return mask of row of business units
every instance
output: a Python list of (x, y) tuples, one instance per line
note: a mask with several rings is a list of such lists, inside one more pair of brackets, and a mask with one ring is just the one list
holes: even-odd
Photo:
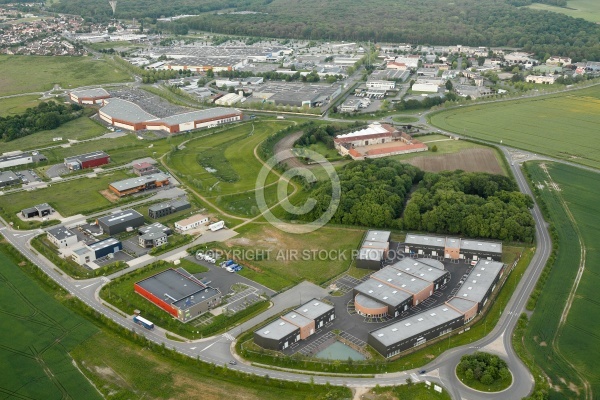
[(34, 162), (43, 161), (47, 160), (45, 156), (37, 152), (22, 152), (17, 154), (11, 153), (4, 153), (4, 155), (0, 156), (0, 169), (14, 167), (29, 164)]
[(203, 313), (220, 304), (222, 297), (221, 293), (218, 289), (208, 286), (199, 280), (182, 268), (175, 269), (168, 269), (136, 283), (134, 285), (135, 292), (142, 296), (180, 321), (186, 323), (202, 315)]
[(313, 299), (298, 308), (282, 316), (278, 319), (254, 332), (254, 342), (258, 345), (266, 349), (277, 350), (284, 350), (296, 343), (309, 337), (328, 323), (335, 319), (335, 307), (317, 299)]
[(369, 332), (368, 343), (376, 350), (386, 358), (392, 357), (406, 350), (424, 344), (428, 341), (449, 333), (461, 327), (475, 317), (485, 306), (496, 287), (504, 272), (504, 264), (490, 260), (479, 260), (454, 296), (443, 304), (432, 308), (381, 328)]
[(353, 289), (355, 310), (358, 314), (373, 317), (387, 316), (392, 317), (397, 317), (409, 308), (420, 304), (448, 282), (450, 278), (449, 272), (444, 269), (444, 265), (439, 261), (431, 259), (416, 260), (408, 258), (404, 258), (399, 262), (381, 269), (373, 274), (365, 281)]
[(439, 257), (457, 260), (471, 260), (475, 261), (482, 259), (500, 261), (502, 256), (502, 242), (497, 242), (457, 238), (438, 236), (424, 235), (408, 233), (404, 243), (404, 253), (414, 256), (425, 257)]
[(196, 129), (213, 127), (228, 123), (237, 122), (243, 120), (243, 113), (238, 109), (218, 107), (209, 109), (193, 111), (185, 113), (174, 115), (164, 118), (159, 118), (145, 111), (138, 105), (129, 101), (116, 98), (112, 98), (107, 100), (103, 100), (103, 106), (99, 111), (100, 118), (106, 122), (114, 126), (133, 131), (146, 130), (161, 130), (170, 133), (174, 133), (183, 132)]

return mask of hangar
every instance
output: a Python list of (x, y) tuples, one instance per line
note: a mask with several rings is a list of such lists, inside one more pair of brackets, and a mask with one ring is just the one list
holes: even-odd
[(110, 235), (113, 235), (144, 225), (144, 217), (138, 212), (132, 209), (124, 210), (124, 211), (101, 217), (96, 220), (97, 225), (101, 228), (103, 233)]
[(125, 100), (117, 98), (113, 98), (103, 101), (103, 106), (99, 111), (100, 118), (111, 125), (125, 129), (135, 131), (146, 129), (151, 130), (161, 130), (171, 133), (175, 133), (187, 131), (195, 129), (213, 127), (228, 123), (241, 121), (243, 117), (242, 113), (239, 109), (219, 107), (201, 110), (195, 110), (190, 112), (174, 115), (161, 119), (145, 111), (135, 103)]
[(502, 242), (487, 241), (475, 239), (462, 239), (450, 237), (426, 235), (408, 233), (406, 237), (404, 245), (405, 247), (404, 252), (411, 255), (427, 257), (441, 257), (453, 259), (463, 259), (476, 261), (480, 259), (485, 259), (497, 261), (501, 261), (502, 253)]
[(70, 100), (79, 104), (86, 104), (90, 105), (97, 104), (101, 104), (103, 99), (110, 98), (110, 94), (103, 88), (95, 88), (91, 89), (77, 90), (69, 93)]
[(134, 284), (134, 288), (135, 292), (142, 296), (177, 319), (184, 323), (196, 318), (210, 309), (218, 305), (221, 301), (221, 292), (217, 289), (206, 285), (182, 268), (174, 269), (170, 268)]

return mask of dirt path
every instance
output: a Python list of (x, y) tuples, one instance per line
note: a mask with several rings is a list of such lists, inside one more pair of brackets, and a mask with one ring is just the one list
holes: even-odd
[(289, 168), (304, 168), (307, 166), (295, 157), (291, 150), (293, 148), (294, 144), (302, 135), (304, 131), (299, 131), (286, 136), (276, 143), (274, 147), (274, 154), (278, 161), (286, 160), (285, 162)]
[(563, 356), (558, 345), (557, 340), (566, 322), (569, 312), (574, 300), (580, 282), (585, 269), (586, 248), (581, 233), (574, 217), (564, 199), (560, 194), (560, 190), (557, 190), (558, 186), (553, 180), (547, 169), (546, 164), (539, 164), (546, 174), (551, 187), (555, 189), (555, 193), (563, 207), (576, 232), (580, 246), (581, 252), (580, 257), (580, 261), (576, 278), (573, 285), (570, 290), (568, 298), (562, 313), (557, 330), (557, 332), (552, 341), (552, 347), (557, 354), (560, 354), (563, 359), (577, 374), (584, 385), (585, 395), (585, 399), (593, 399), (591, 387), (589, 383), (575, 366)]

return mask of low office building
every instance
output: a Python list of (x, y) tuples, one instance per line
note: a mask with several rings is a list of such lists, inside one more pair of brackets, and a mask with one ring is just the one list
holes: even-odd
[(395, 82), (393, 81), (381, 80), (368, 80), (366, 83), (366, 87), (369, 88), (392, 90), (395, 88)]
[(553, 84), (555, 83), (558, 76), (550, 75), (546, 76), (540, 75), (529, 75), (526, 77), (526, 81), (530, 83), (547, 84)]
[(186, 323), (196, 318), (221, 303), (222, 296), (219, 290), (206, 285), (183, 269), (179, 267), (177, 270), (173, 269), (168, 269), (134, 284), (134, 291), (182, 322)]
[(124, 210), (124, 211), (101, 217), (96, 220), (96, 224), (101, 228), (102, 232), (109, 235), (113, 235), (133, 229), (143, 225), (144, 223), (144, 218), (142, 214), (132, 209)]
[(177, 222), (175, 222), (175, 229), (180, 232), (184, 232), (193, 229), (197, 228), (208, 223), (209, 221), (209, 217), (201, 214), (197, 214), (190, 217)]
[(156, 174), (148, 175), (135, 178), (131, 178), (115, 182), (109, 183), (109, 189), (120, 197), (128, 195), (169, 185), (169, 177), (161, 172)]
[(71, 257), (73, 261), (77, 262), (79, 265), (83, 265), (118, 252), (122, 250), (122, 243), (118, 240), (114, 238), (108, 238), (88, 245), (84, 245), (83, 247), (73, 250)]
[(489, 241), (466, 239), (460, 239), (460, 249), (459, 258), (476, 261), (482, 259), (501, 261), (502, 253), (502, 243)]
[(254, 342), (258, 345), (266, 349), (277, 350), (284, 350), (298, 341), (306, 339), (328, 323), (335, 319), (335, 309), (333, 306), (316, 299), (313, 299), (298, 308), (284, 315), (279, 319), (260, 329), (254, 332)]
[(434, 288), (433, 283), (406, 273), (402, 272), (391, 267), (387, 267), (378, 271), (371, 275), (371, 278), (396, 289), (401, 290), (412, 295), (412, 305), (416, 306), (425, 300), (433, 294)]
[(477, 303), (477, 312), (481, 311), (487, 302), (490, 296), (504, 272), (504, 264), (500, 262), (485, 260), (480, 260), (473, 269), (465, 280), (460, 289), (456, 292), (455, 296), (459, 298), (472, 301)]
[(358, 314), (370, 317), (378, 317), (387, 316), (396, 317), (412, 306), (412, 294), (398, 289), (374, 279), (369, 279), (353, 288), (354, 306)]
[(96, 167), (104, 165), (110, 163), (110, 156), (102, 151), (96, 151), (90, 153), (64, 158), (64, 164), (68, 169), (73, 170), (77, 170)]
[(21, 213), (24, 218), (40, 217), (44, 217), (49, 215), (54, 211), (51, 206), (46, 203), (42, 203), (33, 207), (27, 208), (22, 210)]
[(167, 235), (165, 232), (157, 231), (151, 231), (138, 236), (138, 242), (140, 247), (147, 248), (153, 248), (167, 243), (168, 241)]
[(154, 165), (147, 162), (142, 162), (140, 163), (136, 163), (132, 165), (132, 169), (134, 173), (138, 176), (142, 176), (154, 174), (160, 172)]
[(34, 162), (32, 153), (21, 153), (19, 154), (14, 154), (10, 155), (0, 156), (0, 168), (5, 168), (22, 165), (28, 164)]
[(187, 199), (179, 199), (173, 201), (156, 204), (149, 207), (148, 212), (148, 217), (155, 219), (181, 211), (187, 209), (191, 208), (191, 205)]
[(438, 290), (448, 282), (450, 278), (450, 273), (445, 269), (444, 265), (440, 261), (432, 259), (419, 259), (419, 260), (408, 258), (403, 258), (403, 259), (389, 267), (426, 281), (433, 283), (434, 290)]
[(14, 172), (10, 171), (6, 171), (2, 172), (0, 170), (0, 188), (8, 186), (20, 184), (21, 180)]
[(101, 88), (95, 88), (91, 89), (77, 90), (69, 93), (70, 100), (79, 104), (86, 104), (90, 105), (97, 104), (102, 104), (102, 101), (111, 97), (109, 93), (105, 89)]
[(63, 226), (52, 228), (47, 231), (47, 237), (49, 241), (59, 248), (63, 248), (71, 246), (77, 244), (79, 240), (78, 241), (77, 235), (67, 228)]
[(149, 225), (146, 225), (139, 227), (138, 231), (139, 235), (143, 235), (152, 232), (162, 232), (168, 235), (172, 235), (172, 231), (169, 227), (157, 222), (154, 223)]

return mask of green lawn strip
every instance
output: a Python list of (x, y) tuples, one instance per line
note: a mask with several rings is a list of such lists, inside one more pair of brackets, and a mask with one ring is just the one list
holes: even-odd
[(568, 0), (566, 7), (555, 6), (550, 4), (534, 3), (526, 7), (538, 10), (555, 12), (575, 18), (582, 18), (595, 23), (600, 23), (600, 10), (598, 2), (594, 0)]
[(23, 191), (0, 196), (0, 204), (3, 214), (14, 215), (24, 208), (29, 207), (42, 203), (48, 203), (64, 217), (80, 214), (84, 214), (99, 211), (103, 209), (117, 207), (124, 203), (132, 201), (133, 197), (124, 198), (112, 203), (99, 192), (108, 189), (109, 183), (131, 177), (123, 171), (119, 170), (103, 174), (93, 178), (84, 177), (74, 180), (61, 183), (52, 183), (47, 188), (37, 189), (33, 191)]
[[(59, 319), (62, 324), (81, 322), (61, 343), (77, 363), (78, 367), (99, 389), (106, 398), (130, 398), (139, 397), (141, 392), (147, 398), (172, 398), (180, 393), (182, 398), (195, 398), (200, 392), (220, 399), (242, 390), (247, 399), (263, 400), (278, 399), (319, 400), (349, 398), (351, 393), (349, 388), (281, 381), (264, 376), (249, 375), (211, 364), (199, 361), (152, 342), (128, 329), (114, 323), (63, 290), (39, 269), (27, 261), (13, 248), (5, 244), (0, 244), (0, 248), (9, 255), (26, 275), (25, 289), (40, 288), (45, 297), (43, 301), (37, 301), (36, 296), (26, 296), (30, 300), (35, 301), (35, 306), (63, 312)], [(55, 372), (61, 384), (68, 389), (69, 397), (91, 399), (102, 398), (81, 374), (71, 374), (68, 370), (74, 366), (70, 360)], [(18, 385), (21, 380), (31, 378), (28, 389), (40, 381), (40, 391), (29, 395), (34, 398), (52, 398), (51, 390), (56, 386), (42, 383), (47, 377), (43, 370), (34, 376), (28, 375), (35, 370), (25, 365), (20, 370), (14, 367), (15, 356), (11, 354), (11, 362), (0, 363), (3, 374), (8, 371), (18, 375), (13, 382)], [(40, 326), (36, 324), (30, 334), (35, 344), (39, 344)], [(101, 329), (100, 333), (90, 336), (87, 331), (90, 321)], [(13, 332), (15, 326), (11, 323), (3, 332)], [(18, 340), (25, 341), (25, 336), (14, 332)], [(13, 296), (4, 304), (15, 304)], [(7, 318), (3, 318), (0, 324), (12, 322)], [(2, 336), (14, 344), (12, 337)], [(21, 387), (19, 394), (26, 393), (25, 389)], [(62, 397), (57, 390), (55, 398)], [(39, 368), (39, 362), (31, 365)], [(71, 339), (71, 334), (78, 336)]]
[[(54, 84), (59, 84), (62, 88), (67, 90), (83, 86), (107, 83), (127, 82), (132, 80), (130, 76), (103, 60), (95, 60), (91, 57), (71, 57), (67, 56), (57, 57), (10, 55), (0, 55), (0, 68), (3, 72), (3, 78), (0, 82), (0, 95), (4, 96), (14, 94), (47, 91), (53, 88)], [(23, 71), (30, 71), (24, 75)]]
[[(511, 146), (568, 160), (573, 162), (595, 167), (600, 166), (600, 138), (594, 134), (596, 128), (600, 123), (600, 86), (567, 92), (532, 98), (483, 104), (437, 112), (429, 116), (431, 123), (439, 128), (459, 134)], [(570, 132), (567, 136), (563, 132)]]
[(515, 249), (507, 254), (505, 261), (512, 265), (519, 253), (522, 253), (520, 260), (501, 286), (500, 292), (496, 291), (484, 312), (468, 325), (468, 330), (461, 334), (447, 335), (436, 340), (428, 341), (427, 345), (419, 348), (412, 352), (407, 352), (392, 360), (386, 360), (371, 348), (366, 347), (372, 357), (365, 362), (357, 361), (350, 363), (343, 361), (331, 362), (324, 360), (303, 356), (298, 353), (291, 357), (286, 357), (277, 352), (262, 349), (251, 342), (253, 331), (252, 329), (246, 332), (239, 338), (237, 350), (248, 360), (260, 363), (295, 369), (304, 369), (313, 371), (355, 373), (375, 373), (396, 372), (420, 367), (428, 363), (450, 348), (461, 346), (477, 340), (483, 337), (493, 329), (527, 267), (534, 253), (534, 248), (521, 248), (520, 252)]
[(34, 107), (38, 105), (40, 101), (38, 99), (41, 97), (38, 95), (27, 95), (25, 96), (19, 96), (1, 99), (0, 100), (0, 117), (5, 117), (24, 113), (28, 107), (29, 108)]
[(399, 123), (414, 123), (419, 121), (419, 118), (410, 116), (396, 116), (392, 117), (392, 120)]
[[(258, 302), (237, 313), (230, 315), (223, 314), (213, 317), (212, 322), (205, 324), (197, 323), (205, 317), (184, 324), (178, 321), (165, 311), (159, 308), (138, 294), (134, 292), (134, 283), (140, 281), (167, 269), (180, 267), (163, 261), (158, 261), (146, 267), (137, 270), (116, 279), (103, 287), (100, 293), (101, 298), (127, 314), (132, 315), (135, 309), (141, 310), (143, 315), (157, 325), (176, 334), (190, 339), (208, 336), (224, 331), (239, 323), (251, 318), (263, 311), (269, 306), (267, 301)], [(206, 267), (190, 262), (184, 265), (188, 272), (193, 274), (206, 272)], [(207, 316), (212, 315), (208, 312)]]
[(127, 264), (120, 262), (109, 264), (95, 270), (91, 270), (80, 265), (68, 258), (61, 258), (57, 251), (55, 246), (47, 240), (45, 233), (36, 237), (31, 241), (32, 245), (38, 252), (49, 260), (64, 272), (70, 276), (77, 279), (86, 279), (97, 276), (106, 276), (123, 269), (127, 267)]
[[(590, 383), (593, 392), (599, 390), (600, 372), (596, 369), (595, 360), (599, 355), (599, 342), (596, 333), (600, 328), (600, 324), (594, 316), (600, 314), (600, 307), (595, 303), (600, 255), (597, 248), (600, 205), (597, 201), (600, 191), (597, 174), (561, 164), (546, 164), (553, 181), (559, 187), (560, 193), (551, 186), (547, 175), (540, 167), (539, 163), (531, 163), (526, 166), (536, 194), (542, 201), (540, 205), (546, 216), (555, 228), (554, 240), (558, 242), (555, 260), (543, 273), (542, 286), (536, 287), (537, 302), (525, 334), (525, 345), (537, 364), (541, 365), (552, 384), (552, 398), (563, 399), (585, 398), (580, 375)], [(581, 236), (586, 249), (585, 270), (576, 293), (565, 324), (559, 329), (560, 319), (578, 270), (581, 253), (578, 232)], [(564, 199), (577, 224), (577, 231), (566, 214), (560, 198)]]
[(0, 369), (3, 393), (7, 396), (50, 399), (67, 397), (72, 398), (99, 399), (103, 398), (73, 365), (69, 353), (80, 343), (85, 341), (98, 330), (95, 326), (66, 308), (29, 278), (26, 272), (34, 268), (27, 262), (23, 261), (15, 249), (4, 243), (0, 243), (0, 264), (2, 268), (0, 275), (0, 310), (3, 316), (0, 320), (0, 328), (3, 333), (0, 337)]
[(441, 393), (436, 391), (433, 384), (428, 385), (424, 382), (417, 383), (412, 383), (391, 387), (376, 387), (369, 392), (378, 396), (368, 398), (375, 400), (380, 400), (388, 399), (390, 395), (397, 399), (404, 400), (452, 400), (449, 394), (443, 387)]

